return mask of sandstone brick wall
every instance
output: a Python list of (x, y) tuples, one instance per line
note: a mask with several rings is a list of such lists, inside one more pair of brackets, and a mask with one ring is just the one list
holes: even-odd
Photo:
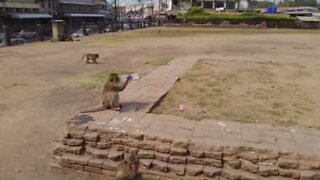
[(320, 180), (320, 160), (318, 156), (276, 152), (271, 150), (266, 150), (256, 149), (249, 146), (218, 146), (214, 144), (210, 145), (203, 143), (191, 143), (187, 139), (179, 138), (172, 139), (163, 137), (151, 136), (138, 132), (127, 133), (127, 132), (110, 128), (91, 129), (87, 126), (79, 125), (74, 125), (69, 127), (61, 141), (54, 151), (55, 156), (60, 166), (79, 171), (85, 171), (93, 173), (103, 174), (111, 177), (115, 175), (117, 166), (122, 159), (129, 154), (134, 154), (139, 157), (141, 171), (154, 173), (155, 172), (163, 172), (179, 176), (196, 176), (196, 178), (208, 179), (221, 176), (230, 179), (290, 179), (313, 180)]

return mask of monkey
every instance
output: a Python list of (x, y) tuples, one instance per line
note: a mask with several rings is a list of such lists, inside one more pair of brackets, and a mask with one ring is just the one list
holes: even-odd
[(124, 82), (120, 80), (119, 75), (116, 73), (111, 73), (107, 79), (103, 87), (102, 94), (102, 98), (101, 96), (102, 102), (102, 106), (93, 109), (82, 111), (79, 112), (81, 113), (85, 113), (103, 111), (109, 109), (117, 111), (120, 111), (121, 107), (120, 103), (119, 102), (119, 92), (124, 90), (128, 83), (130, 78), (130, 76), (127, 76), (126, 80)]
[(97, 60), (99, 58), (99, 54), (91, 54), (87, 53), (89, 54), (84, 54), (82, 57), (80, 62), (82, 62), (85, 58), (86, 60), (87, 65), (89, 63), (91, 63), (89, 61), (91, 60), (93, 64), (97, 64), (96, 58)]
[(139, 160), (135, 155), (131, 154), (126, 158), (118, 165), (117, 169), (116, 180), (132, 180), (138, 178), (139, 174), (138, 175), (139, 164)]

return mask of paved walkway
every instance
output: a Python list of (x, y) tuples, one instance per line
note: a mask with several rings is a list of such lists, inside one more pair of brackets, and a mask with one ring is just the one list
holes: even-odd
[(182, 57), (176, 58), (172, 61), (171, 61), (169, 65), (159, 67), (159, 68), (149, 74), (138, 81), (132, 81), (125, 90), (120, 96), (123, 107), (122, 111), (125, 112), (131, 111), (139, 112), (143, 112), (145, 113), (150, 111), (150, 110), (160, 98), (166, 94), (173, 86), (181, 75), (185, 73), (188, 70), (196, 63), (199, 58), (204, 56), (189, 56), (187, 57)]

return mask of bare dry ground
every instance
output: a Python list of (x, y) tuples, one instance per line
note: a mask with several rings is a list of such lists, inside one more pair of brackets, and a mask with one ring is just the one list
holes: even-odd
[[(98, 35), (84, 38), (79, 42), (57, 43), (45, 42), (0, 49), (0, 141), (0, 180), (31, 180), (42, 179), (51, 180), (64, 179), (68, 180), (75, 179), (83, 180), (90, 179), (104, 179), (103, 177), (83, 174), (79, 174), (50, 169), (50, 161), (53, 145), (61, 136), (61, 131), (65, 125), (65, 120), (77, 110), (93, 106), (98, 103), (99, 93), (99, 87), (104, 75), (111, 71), (124, 72), (137, 72), (143, 76), (160, 65), (166, 64), (169, 60), (177, 56), (200, 53), (212, 53), (212, 63), (219, 61), (231, 62), (220, 65), (221, 67), (232, 66), (232, 61), (243, 62), (273, 62), (281, 64), (302, 62), (306, 68), (311, 67), (316, 68), (319, 62), (320, 53), (319, 48), (320, 37), (318, 31), (280, 30), (236, 30), (185, 28), (153, 28), (142, 30), (122, 33)], [(88, 52), (96, 52), (100, 54), (99, 65), (87, 65), (79, 62), (82, 54)], [(90, 79), (96, 82), (90, 85)]]
[[(320, 112), (318, 108), (320, 105), (320, 63), (290, 62), (282, 62), (266, 61), (262, 62), (227, 60), (219, 60), (209, 59), (207, 60), (200, 60), (191, 71), (186, 74), (168, 94), (154, 112), (159, 113), (178, 115), (194, 119), (201, 119), (208, 118), (222, 120), (230, 120), (243, 122), (260, 123), (269, 123), (279, 125), (287, 125), (291, 126), (296, 125), (311, 127), (320, 128)], [(181, 111), (177, 110), (180, 104), (184, 105), (187, 110)]]

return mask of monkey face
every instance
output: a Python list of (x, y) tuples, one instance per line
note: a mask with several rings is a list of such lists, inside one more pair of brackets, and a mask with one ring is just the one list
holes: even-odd
[(116, 73), (111, 73), (109, 76), (108, 82), (109, 80), (109, 82), (118, 83), (120, 80), (120, 78), (118, 74)]

